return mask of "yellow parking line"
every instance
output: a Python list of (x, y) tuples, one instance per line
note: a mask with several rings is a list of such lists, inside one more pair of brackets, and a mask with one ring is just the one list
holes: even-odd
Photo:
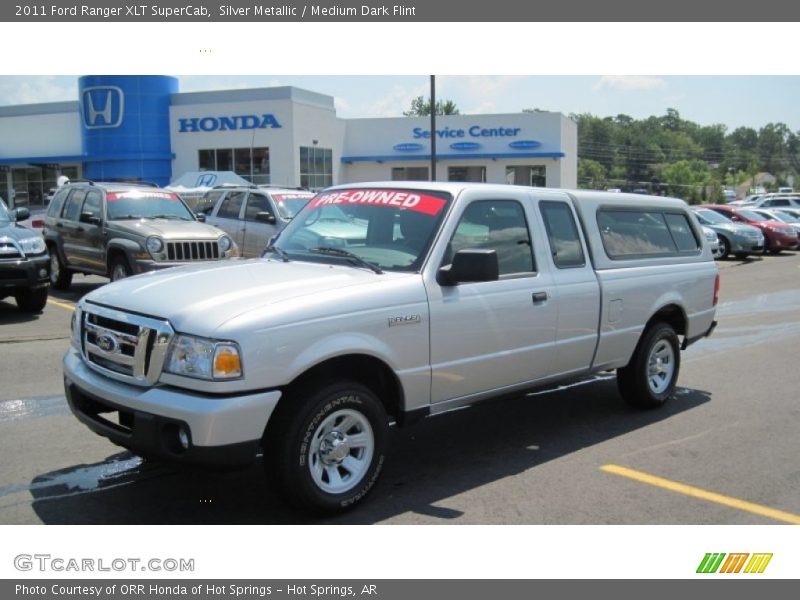
[(793, 524), (800, 524), (800, 516), (727, 496), (645, 473), (613, 464), (609, 464), (599, 467), (603, 471), (617, 475), (689, 496), (712, 502), (773, 519)]
[(51, 304), (55, 305), (68, 310), (73, 311), (75, 310), (75, 305), (65, 303), (54, 300), (50, 298), (48, 298), (47, 302)]

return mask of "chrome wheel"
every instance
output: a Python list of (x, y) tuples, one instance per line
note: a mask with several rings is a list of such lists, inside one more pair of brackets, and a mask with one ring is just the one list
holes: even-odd
[(672, 346), (666, 339), (660, 339), (653, 347), (648, 358), (648, 383), (651, 390), (654, 394), (662, 394), (672, 383), (675, 371), (675, 354)]
[(342, 409), (329, 414), (319, 425), (312, 436), (308, 456), (308, 464), (313, 482), (323, 491), (332, 494), (342, 494), (352, 489), (360, 483), (370, 467), (375, 449), (375, 437), (371, 426), (366, 416), (356, 410)]

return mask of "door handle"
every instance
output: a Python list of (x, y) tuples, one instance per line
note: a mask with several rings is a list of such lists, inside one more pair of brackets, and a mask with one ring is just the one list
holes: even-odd
[(545, 302), (548, 298), (547, 292), (543, 291), (541, 292), (536, 292), (532, 294), (532, 298), (533, 304), (541, 304)]

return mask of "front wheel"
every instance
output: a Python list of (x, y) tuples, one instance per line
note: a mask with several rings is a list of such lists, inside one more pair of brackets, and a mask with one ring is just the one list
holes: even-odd
[(388, 418), (381, 402), (370, 389), (356, 382), (340, 381), (316, 387), (306, 387), (290, 391), (282, 401), (271, 420), (264, 437), (264, 463), (269, 483), (276, 485), (278, 491), (290, 504), (321, 514), (331, 514), (351, 508), (363, 499), (372, 488), (380, 473), (384, 462), (388, 431)]
[(720, 250), (720, 254), (719, 258), (723, 259), (727, 258), (731, 251), (730, 242), (723, 236), (719, 236)]
[(110, 269), (110, 274), (109, 276), (112, 282), (126, 278), (132, 275), (132, 270), (124, 257), (118, 256), (112, 261)]
[(50, 281), (53, 288), (60, 290), (68, 290), (72, 281), (72, 272), (63, 264), (58, 255), (58, 252), (56, 248), (51, 246), (49, 249), (50, 253)]
[(41, 287), (39, 288), (22, 290), (16, 293), (15, 297), (19, 310), (26, 313), (37, 314), (43, 310), (47, 302), (48, 294), (48, 287)]
[(668, 323), (658, 323), (647, 329), (640, 341), (628, 366), (617, 370), (617, 381), (619, 390), (625, 401), (634, 406), (644, 408), (654, 408), (663, 405), (675, 390), (680, 366), (680, 355), (678, 337), (673, 328)]

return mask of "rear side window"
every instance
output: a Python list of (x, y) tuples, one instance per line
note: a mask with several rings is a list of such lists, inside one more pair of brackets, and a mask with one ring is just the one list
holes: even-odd
[(613, 210), (600, 210), (597, 216), (598, 225), (606, 252), (610, 258), (615, 259), (668, 255), (677, 253), (677, 246), (670, 233), (664, 215), (655, 211)]
[(688, 221), (686, 215), (681, 214), (668, 213), (664, 215), (670, 232), (680, 252), (693, 252), (699, 250), (700, 245)]
[(237, 219), (239, 218), (240, 210), (244, 200), (245, 192), (240, 192), (230, 192), (222, 202), (217, 214), (217, 217), (222, 218)]
[(548, 236), (555, 267), (562, 268), (581, 267), (585, 265), (585, 257), (575, 221), (570, 207), (564, 202), (543, 201), (539, 204)]

